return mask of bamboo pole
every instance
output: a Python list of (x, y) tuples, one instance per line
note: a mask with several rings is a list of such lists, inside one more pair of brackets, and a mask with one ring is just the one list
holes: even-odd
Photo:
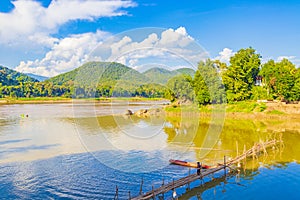
[[(235, 158), (227, 162), (226, 161), (226, 156), (224, 156), (224, 165), (223, 165), (205, 170), (199, 175), (197, 175), (197, 173), (181, 178), (175, 181), (174, 178), (171, 183), (167, 184), (155, 189), (152, 186), (152, 191), (149, 192), (139, 196), (135, 198), (132, 199), (135, 200), (141, 200), (153, 198), (156, 195), (162, 194), (172, 190), (173, 190), (174, 192), (175, 188), (181, 187), (185, 185), (190, 182), (193, 182), (197, 180), (207, 176), (211, 174), (213, 174), (221, 170), (224, 170), (226, 174), (226, 168), (238, 163), (239, 162), (245, 159), (245, 158), (253, 156), (256, 152), (262, 151), (262, 147), (261, 149), (260, 146), (262, 144), (256, 144), (250, 149), (244, 152), (243, 154), (239, 155)], [(264, 143), (265, 148), (275, 145), (278, 141), (276, 140), (272, 140)]]

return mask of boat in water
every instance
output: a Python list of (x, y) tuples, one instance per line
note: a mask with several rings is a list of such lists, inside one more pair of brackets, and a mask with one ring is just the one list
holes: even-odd
[[(177, 160), (170, 159), (169, 162), (172, 164), (183, 166), (187, 167), (198, 168), (197, 165), (197, 163), (189, 162), (185, 161)], [(202, 170), (203, 169), (207, 169), (211, 168), (210, 166), (206, 165), (201, 165)]]

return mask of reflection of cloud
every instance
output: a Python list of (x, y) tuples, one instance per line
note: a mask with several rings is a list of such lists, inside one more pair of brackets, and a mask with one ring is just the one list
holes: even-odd
[[(9, 157), (9, 154), (18, 153), (22, 152), (23, 153), (28, 152), (32, 150), (44, 150), (59, 146), (58, 144), (52, 144), (50, 145), (44, 145), (36, 146), (38, 145), (33, 145), (22, 147), (18, 147), (6, 148), (6, 150), (0, 151), (0, 157)], [(22, 141), (24, 141), (23, 139)]]
[(26, 141), (29, 141), (31, 139), (18, 139), (16, 140), (10, 140), (2, 141), (1, 140), (0, 145), (4, 145), (14, 143), (18, 143)]

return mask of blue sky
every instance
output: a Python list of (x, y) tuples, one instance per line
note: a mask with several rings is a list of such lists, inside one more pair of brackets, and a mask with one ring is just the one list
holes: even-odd
[[(298, 65), (300, 64), (300, 2), (295, 0), (288, 1), (272, 0), (254, 0), (250, 1), (236, 0), (194, 0), (176, 1), (172, 0), (156, 1), (145, 0), (107, 1), (95, 0), (91, 1), (71, 0), (58, 0), (54, 1), (48, 0), (17, 0), (13, 1), (7, 0), (1, 0), (0, 7), (0, 64), (20, 71), (52, 76), (70, 70), (85, 61), (85, 57), (98, 43), (115, 34), (133, 29), (147, 27), (158, 27), (166, 29), (170, 29), (174, 32), (181, 27), (180, 32), (191, 38), (205, 49), (211, 58), (218, 58), (224, 61), (237, 50), (251, 46), (257, 50), (265, 60), (272, 58), (276, 60), (285, 56)], [(85, 42), (92, 45), (85, 47)]]

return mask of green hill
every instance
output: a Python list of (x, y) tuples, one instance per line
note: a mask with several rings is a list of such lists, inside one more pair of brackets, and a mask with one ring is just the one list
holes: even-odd
[(0, 66), (0, 83), (4, 86), (11, 86), (20, 85), (20, 83), (31, 82), (38, 82), (38, 80), (28, 76), (27, 75), (16, 71), (8, 68), (6, 67)]
[(76, 84), (87, 86), (94, 86), (100, 84), (104, 84), (114, 82), (114, 83), (125, 82), (138, 83), (136, 84), (142, 83), (149, 82), (149, 79), (142, 74), (135, 70), (119, 63), (109, 62), (88, 62), (80, 67), (75, 69), (71, 71), (54, 77), (47, 80), (47, 82), (51, 82), (55, 85), (61, 85), (67, 82), (72, 81)]
[(194, 76), (195, 72), (193, 69), (187, 68), (183, 68), (171, 71), (161, 68), (151, 68), (143, 73), (145, 76), (149, 78), (152, 83), (155, 83), (166, 84), (168, 80), (180, 74), (184, 74)]
[(191, 75), (189, 76), (194, 77), (195, 73), (195, 70), (190, 68), (181, 68), (174, 71), (180, 74)]

